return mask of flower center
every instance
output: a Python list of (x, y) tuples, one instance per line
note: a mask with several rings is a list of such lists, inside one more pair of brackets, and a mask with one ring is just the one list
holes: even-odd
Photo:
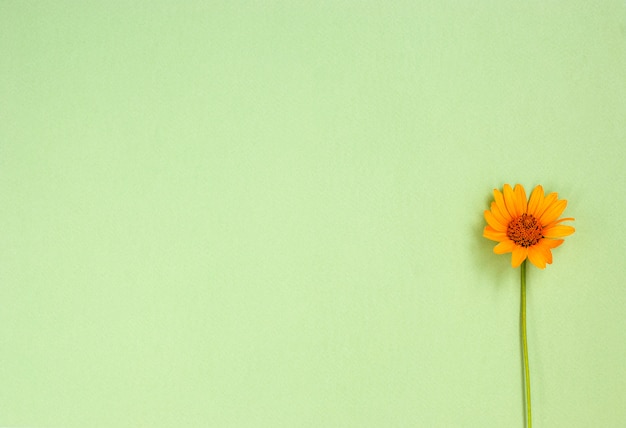
[(531, 215), (525, 213), (514, 219), (508, 224), (507, 231), (507, 236), (516, 244), (523, 247), (529, 247), (534, 245), (543, 237), (542, 232), (542, 227), (536, 218)]

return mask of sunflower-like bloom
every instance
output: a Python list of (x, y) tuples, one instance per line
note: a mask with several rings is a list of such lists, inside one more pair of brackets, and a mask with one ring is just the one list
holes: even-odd
[(499, 254), (512, 253), (512, 267), (518, 267), (527, 258), (538, 268), (543, 269), (552, 262), (552, 256), (551, 249), (556, 248), (564, 242), (562, 238), (572, 234), (576, 230), (572, 227), (559, 224), (565, 221), (573, 221), (573, 218), (557, 219), (563, 212), (567, 204), (567, 200), (558, 200), (558, 193), (552, 193), (544, 197), (544, 191), (541, 185), (536, 186), (528, 201), (523, 186), (517, 184), (513, 190), (509, 184), (505, 184), (502, 192), (494, 188), (494, 200), (491, 204), (491, 209), (484, 211), (484, 216), (488, 224), (484, 229), (483, 236), (491, 240), (499, 242), (494, 248), (494, 253)]

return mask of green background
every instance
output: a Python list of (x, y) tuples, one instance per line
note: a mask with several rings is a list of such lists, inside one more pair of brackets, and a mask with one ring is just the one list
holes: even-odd
[(497, 256), (481, 234), (492, 189), (505, 183), (538, 184), (570, 201), (565, 214), (576, 218), (576, 233), (554, 252), (555, 263), (543, 271), (529, 267), (528, 322), (534, 422), (541, 427), (621, 427), (626, 419), (626, 298), (624, 289), (626, 237), (626, 4), (622, 1), (434, 2), (286, 1), (25, 2), (3, 0), (0, 11), (0, 426), (434, 427), (523, 427), (524, 414), (519, 329), (519, 271), (510, 268), (510, 256)]

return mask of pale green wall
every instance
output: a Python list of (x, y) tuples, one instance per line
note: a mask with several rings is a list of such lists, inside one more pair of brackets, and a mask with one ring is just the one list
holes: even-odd
[(577, 232), (555, 251), (555, 263), (544, 271), (530, 268), (528, 304), (530, 356), (535, 427), (622, 427), (626, 421), (625, 253), (626, 231), (626, 4), (622, 1), (361, 2), (357, 1), (156, 1), (152, 2), (2, 1), (0, 7), (0, 426), (424, 427), (522, 427), (523, 397), (518, 330), (519, 276), (480, 234), (492, 189), (506, 183), (541, 184), (570, 201), (566, 215), (576, 217)]

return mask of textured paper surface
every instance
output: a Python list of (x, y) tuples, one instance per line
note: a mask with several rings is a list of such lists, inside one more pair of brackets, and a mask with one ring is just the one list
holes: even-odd
[(522, 427), (524, 414), (519, 329), (519, 271), (510, 268), (510, 257), (493, 255), (493, 244), (481, 236), (492, 188), (505, 184), (542, 185), (570, 202), (564, 215), (575, 217), (577, 232), (554, 252), (554, 264), (543, 271), (529, 267), (528, 324), (534, 419), (538, 427), (618, 427), (626, 420), (625, 262), (626, 10), (622, 1), (530, 2), (199, 2), (3, 2), (0, 12), (0, 426), (413, 427)]

